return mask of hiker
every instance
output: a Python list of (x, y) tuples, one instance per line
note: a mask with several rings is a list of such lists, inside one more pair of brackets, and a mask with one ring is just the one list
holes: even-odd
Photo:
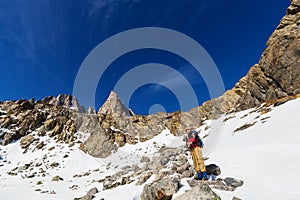
[(187, 138), (186, 142), (187, 146), (190, 150), (192, 157), (195, 171), (197, 172), (197, 177), (195, 177), (199, 180), (207, 180), (207, 176), (206, 169), (203, 159), (202, 155), (202, 151), (201, 148), (203, 147), (203, 143), (201, 139), (199, 138), (198, 133), (190, 128), (188, 128), (185, 130), (187, 134)]

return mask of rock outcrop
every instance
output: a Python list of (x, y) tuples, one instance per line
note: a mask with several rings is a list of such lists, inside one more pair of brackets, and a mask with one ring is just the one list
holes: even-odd
[[(35, 140), (31, 134), (36, 134), (39, 136), (43, 136), (47, 134), (51, 137), (53, 137), (58, 141), (63, 141), (70, 144), (76, 140), (77, 136), (75, 135), (76, 131), (75, 121), (73, 119), (73, 110), (61, 106), (57, 106), (40, 101), (34, 102), (34, 99), (28, 100), (21, 99), (16, 101), (6, 101), (1, 104), (0, 109), (3, 113), (0, 119), (0, 128), (5, 128), (0, 131), (0, 139), (2, 139), (2, 145), (6, 145), (13, 141), (22, 138), (20, 145), (25, 149), (31, 145)], [(43, 144), (40, 144), (37, 148), (42, 148)]]
[(176, 193), (179, 189), (179, 184), (180, 186), (179, 180), (168, 178), (164, 178), (156, 182), (154, 182), (150, 184), (146, 184), (141, 195), (141, 200), (170, 200), (172, 199), (172, 195)]
[[(227, 108), (223, 105), (219, 106), (219, 110), (228, 111), (234, 107), (237, 111), (248, 109), (259, 105), (263, 102), (289, 96), (300, 94), (300, 25), (299, 27), (300, 19), (300, 0), (292, 0), (290, 5), (287, 10), (286, 14), (283, 18), (280, 23), (267, 42), (267, 47), (263, 53), (258, 63), (251, 67), (247, 75), (240, 80), (231, 91), (226, 92), (221, 98), (226, 105), (230, 105)], [(211, 101), (219, 101), (217, 99)]]
[(46, 97), (39, 101), (37, 102), (40, 102), (50, 104), (57, 106), (60, 106), (73, 109), (74, 110), (80, 112), (85, 112), (85, 108), (79, 104), (77, 99), (74, 96), (66, 94), (59, 94), (57, 97), (51, 96)]

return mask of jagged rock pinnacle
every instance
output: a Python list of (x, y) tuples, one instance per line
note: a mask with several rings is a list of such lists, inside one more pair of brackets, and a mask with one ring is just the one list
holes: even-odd
[(111, 92), (105, 103), (101, 106), (98, 112), (98, 113), (105, 114), (118, 114), (121, 116), (128, 116), (129, 114), (128, 108), (126, 107), (120, 99), (115, 91), (111, 91)]

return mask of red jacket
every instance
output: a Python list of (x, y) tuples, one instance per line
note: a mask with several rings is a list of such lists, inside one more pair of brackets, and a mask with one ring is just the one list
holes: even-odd
[(192, 143), (191, 144), (190, 146), (188, 146), (190, 149), (197, 147), (197, 146), (202, 148), (203, 146), (203, 142), (200, 138), (197, 132), (195, 131), (190, 131), (192, 132), (188, 133), (187, 138), (187, 146), (188, 144), (188, 143)]

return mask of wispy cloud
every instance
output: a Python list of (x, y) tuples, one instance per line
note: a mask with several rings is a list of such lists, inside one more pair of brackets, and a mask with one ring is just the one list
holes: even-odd
[[(168, 74), (167, 73), (164, 77), (164, 80), (161, 82), (159, 83), (164, 84), (171, 85), (175, 88), (178, 88), (185, 87), (188, 81), (189, 84), (196, 84), (203, 83), (203, 80), (197, 76), (196, 77), (195, 72), (191, 67), (193, 66), (187, 65), (183, 65), (179, 70), (179, 72), (174, 70)], [(183, 75), (185, 75), (185, 80), (184, 78), (183, 80)], [(178, 72), (179, 73), (182, 75), (182, 76), (179, 76)]]
[(96, 19), (100, 16), (103, 21), (107, 21), (108, 20), (114, 15), (117, 10), (118, 6), (121, 5), (127, 4), (127, 6), (131, 4), (132, 3), (136, 3), (141, 1), (143, 0), (88, 0), (86, 1), (90, 6), (89, 11), (88, 11), (90, 19)]
[[(32, 10), (26, 5), (21, 2), (18, 3), (9, 5), (14, 7), (15, 11), (15, 15), (3, 10), (5, 8), (1, 7), (3, 12), (0, 13), (0, 19), (1, 29), (0, 42), (7, 42), (11, 45), (10, 48), (16, 49), (16, 50), (14, 55), (5, 55), (10, 57), (14, 57), (16, 60), (20, 58), (25, 59), (33, 64), (31, 66), (25, 65), (21, 65), (17, 67), (24, 67), (33, 69), (38, 67), (42, 71), (53, 80), (59, 83), (62, 83), (62, 80), (53, 72), (49, 69), (50, 67), (45, 64), (38, 56), (38, 47), (37, 43), (46, 42), (46, 41), (37, 40), (40, 38), (35, 37), (32, 26), (34, 22), (28, 21), (31, 19), (28, 16)], [(33, 19), (36, 20), (42, 20), (40, 19)], [(42, 30), (45, 27), (41, 27)], [(50, 40), (50, 38), (46, 38)]]

